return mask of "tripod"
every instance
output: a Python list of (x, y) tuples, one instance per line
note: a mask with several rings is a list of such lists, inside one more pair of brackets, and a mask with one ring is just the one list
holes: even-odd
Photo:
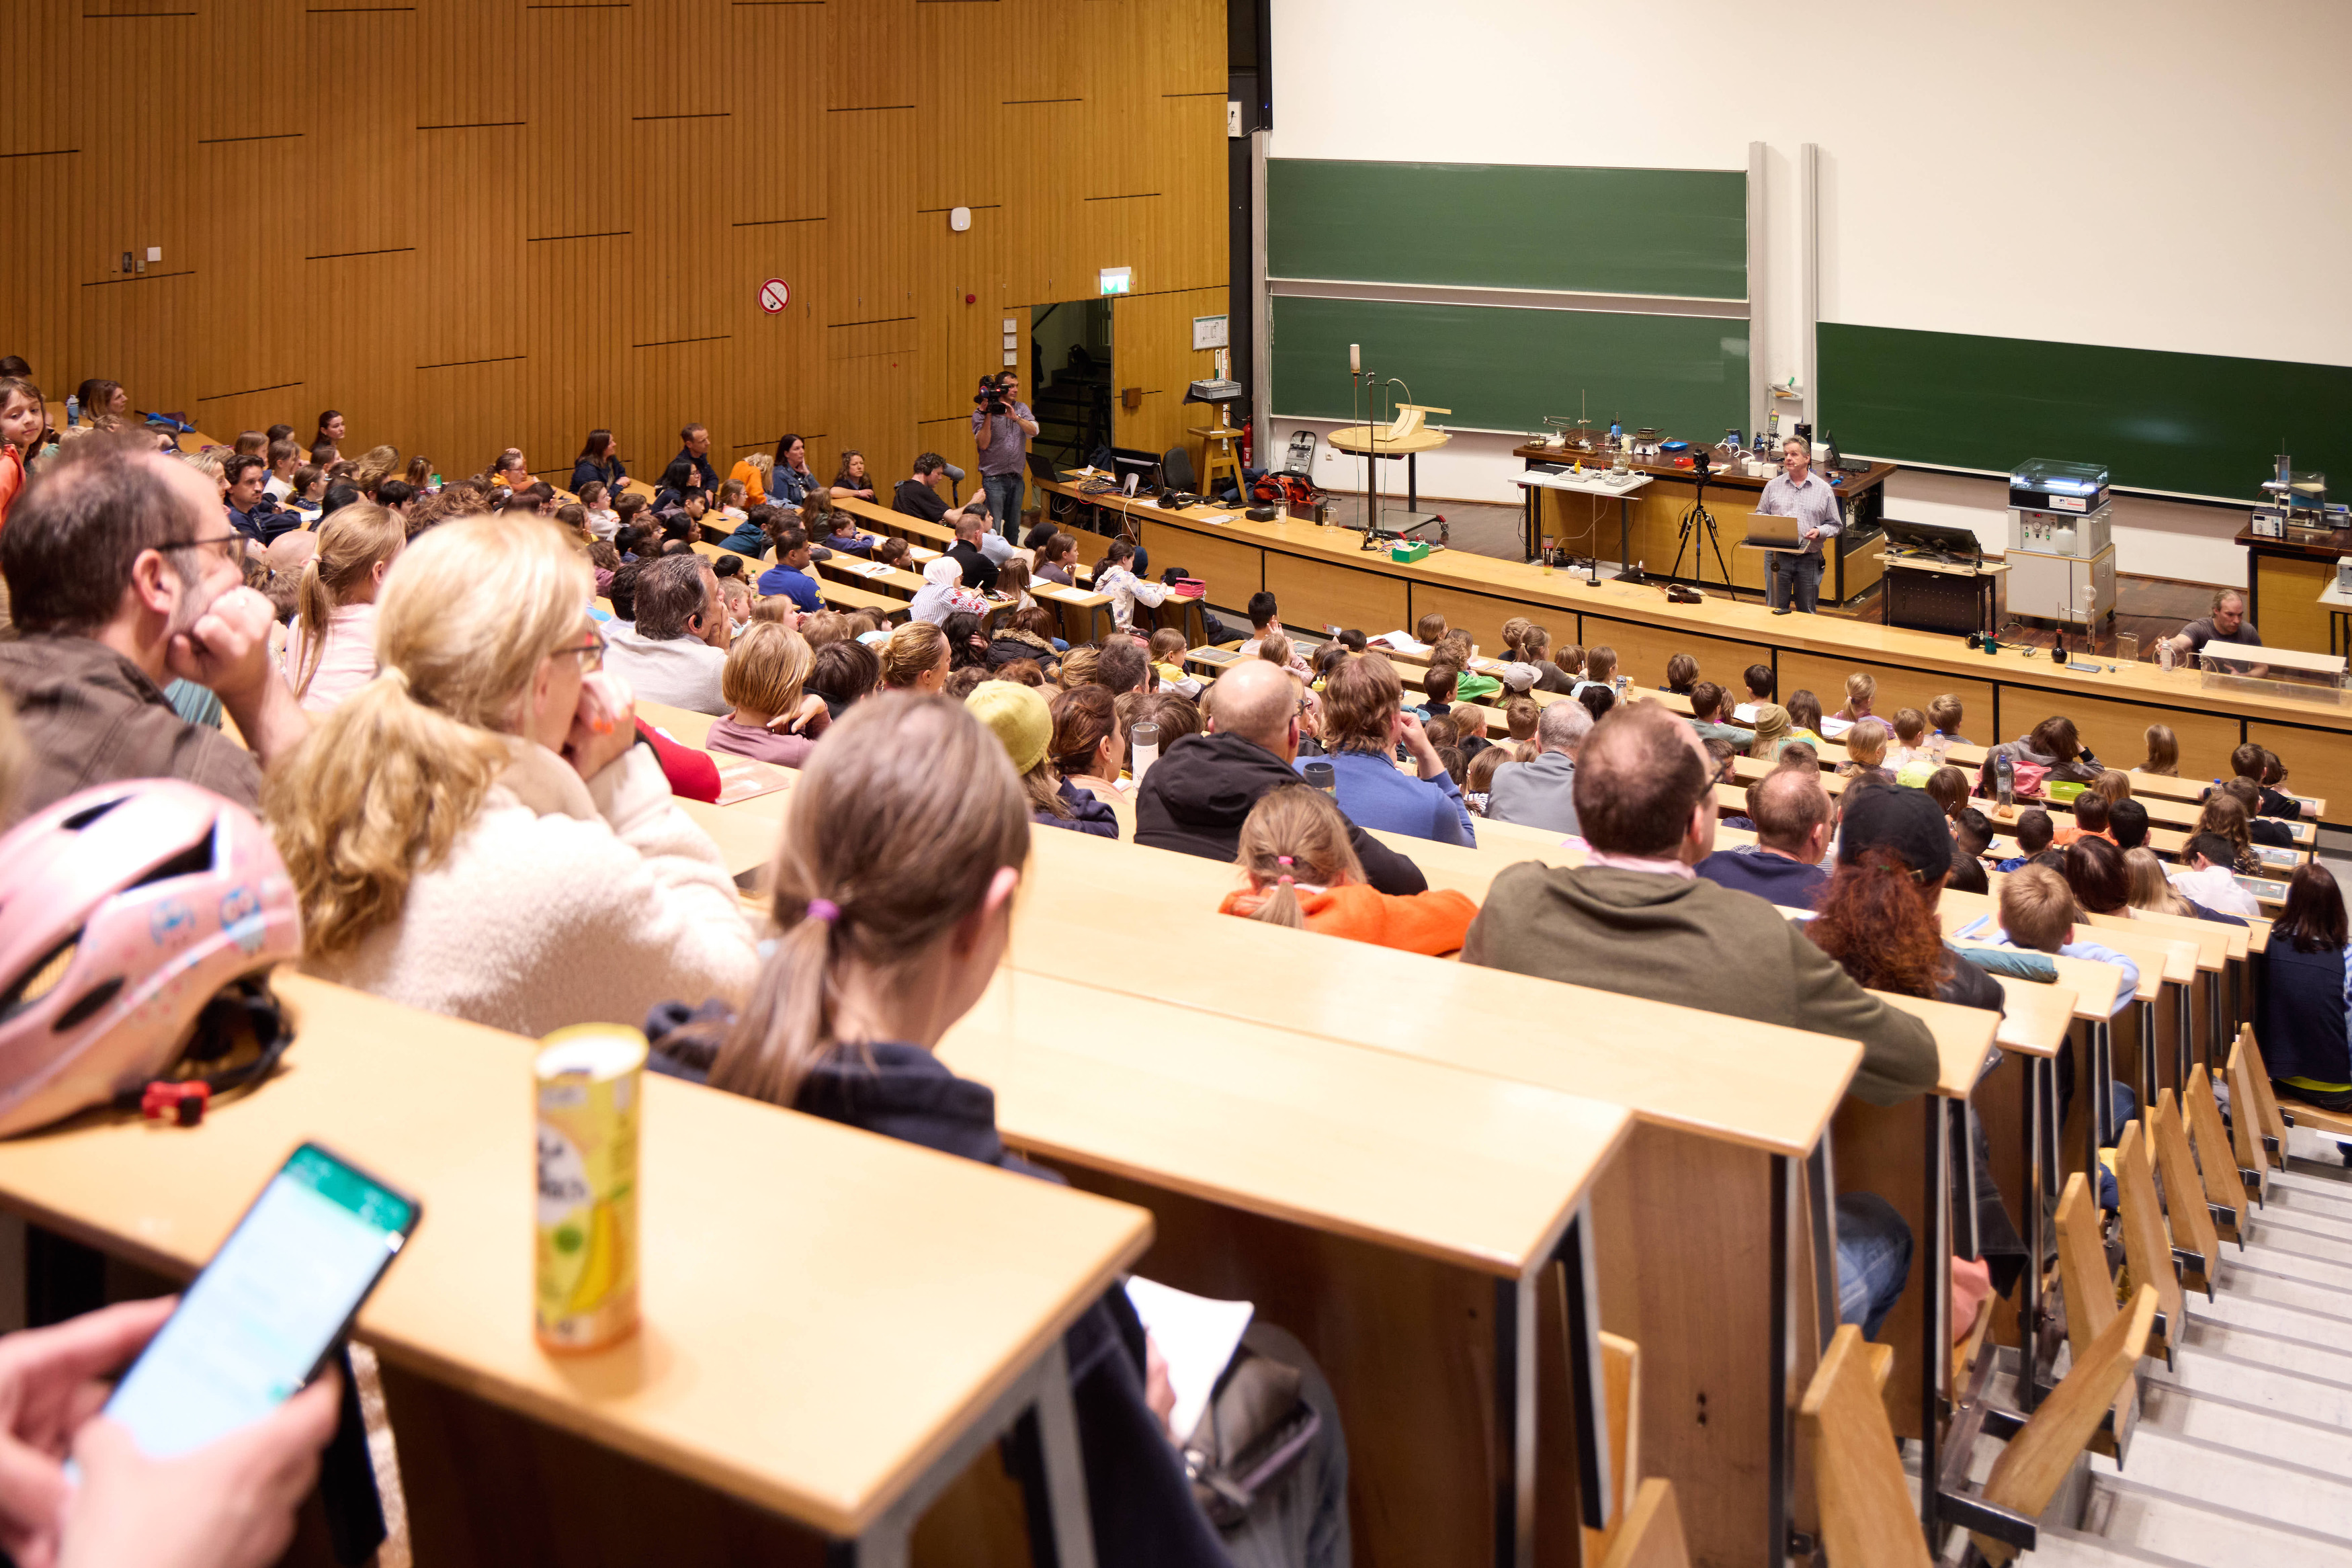
[[(1736, 601), (1737, 593), (1727, 561), (1722, 551), (1716, 520), (1703, 503), (1707, 476), (1702, 473), (1695, 476), (1696, 494), (1693, 503), (1684, 511), (1679, 521), (1677, 554), (1669, 574), (1669, 580), (1678, 578), (1684, 549), (1691, 550), (1695, 582), (1703, 585), (1705, 549), (1712, 547), (1721, 570), (1726, 594)], [(1694, 538), (1695, 528), (1703, 529), (1705, 543), (1700, 545)]]

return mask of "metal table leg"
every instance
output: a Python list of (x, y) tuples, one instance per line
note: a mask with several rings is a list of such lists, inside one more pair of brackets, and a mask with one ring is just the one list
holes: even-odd
[[(1921, 1477), (1940, 1476), (1939, 1441), (1950, 1344), (1948, 1270), (1950, 1245), (1950, 1200), (1949, 1119), (1944, 1101), (1931, 1094), (1924, 1100), (1927, 1140), (1926, 1172), (1929, 1234), (1917, 1255), (1925, 1260), (1922, 1304), (1921, 1409)], [(1931, 1555), (1936, 1554), (1939, 1538), (1937, 1486), (1924, 1483), (1921, 1489), (1921, 1522)]]
[(1826, 1130), (1808, 1155), (1809, 1211), (1813, 1233), (1813, 1270), (1819, 1351), (1826, 1353), (1839, 1322), (1838, 1280), (1836, 1270), (1837, 1224), (1832, 1155)]
[(1577, 1433), (1583, 1522), (1591, 1529), (1604, 1530), (1612, 1522), (1614, 1480), (1608, 1445), (1606, 1393), (1599, 1340), (1601, 1317), (1588, 1203), (1580, 1205), (1557, 1252), (1564, 1271), (1571, 1393)]
[(1534, 1275), (1495, 1281), (1495, 1450), (1498, 1458), (1495, 1500), (1495, 1559), (1499, 1568), (1529, 1568), (1533, 1562), (1535, 1459), (1535, 1311)]
[(2044, 1227), (2042, 1107), (2042, 1075), (2053, 1064), (2038, 1057), (2026, 1057), (2021, 1063), (2025, 1076), (2023, 1108), (2025, 1168), (2029, 1178), (2024, 1198), (2027, 1218), (2028, 1265), (2024, 1272), (2021, 1329), (2021, 1349), (2018, 1396), (2021, 1408), (2030, 1415), (2039, 1403), (2036, 1354), (2041, 1315), (2041, 1282), (2044, 1245)]
[(1770, 1155), (1771, 1171), (1769, 1354), (1768, 1370), (1769, 1459), (1769, 1494), (1767, 1551), (1762, 1561), (1777, 1566), (1787, 1559), (1794, 1513), (1793, 1433), (1789, 1382), (1796, 1350), (1790, 1250), (1796, 1220), (1796, 1164), (1789, 1155)]

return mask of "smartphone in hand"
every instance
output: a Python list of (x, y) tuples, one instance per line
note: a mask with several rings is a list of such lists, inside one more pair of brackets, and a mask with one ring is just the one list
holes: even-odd
[(420, 1203), (315, 1143), (305, 1142), (290, 1154), (114, 1390), (103, 1413), (128, 1427), (142, 1452), (159, 1459), (190, 1452), (266, 1416), (306, 1385), (338, 1347), (358, 1311), (412, 1235), (421, 1216)]

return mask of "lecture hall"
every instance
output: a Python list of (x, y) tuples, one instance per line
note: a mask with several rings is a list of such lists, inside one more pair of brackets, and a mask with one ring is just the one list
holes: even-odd
[(2352, 9), (2335, 0), (1753, 7), (1489, 0), (20, 0), (0, 121), (9, 308), (0, 311), (0, 1562), (29, 1568), (629, 1568), (646, 1563), (971, 1568), (2352, 1568), (2352, 313), (2345, 310)]

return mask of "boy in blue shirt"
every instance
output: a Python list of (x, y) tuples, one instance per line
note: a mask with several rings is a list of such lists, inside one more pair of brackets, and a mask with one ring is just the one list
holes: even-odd
[(2034, 858), (2049, 849), (2054, 835), (2053, 826), (2047, 811), (2032, 810), (2023, 812), (2019, 821), (2016, 834), (2020, 854), (2000, 862), (1997, 869), (2005, 873), (2012, 873), (2028, 865)]
[(802, 528), (785, 529), (777, 538), (778, 564), (761, 574), (757, 585), (761, 597), (785, 595), (804, 613), (815, 613), (823, 608), (815, 580), (809, 570), (812, 559), (809, 538)]

